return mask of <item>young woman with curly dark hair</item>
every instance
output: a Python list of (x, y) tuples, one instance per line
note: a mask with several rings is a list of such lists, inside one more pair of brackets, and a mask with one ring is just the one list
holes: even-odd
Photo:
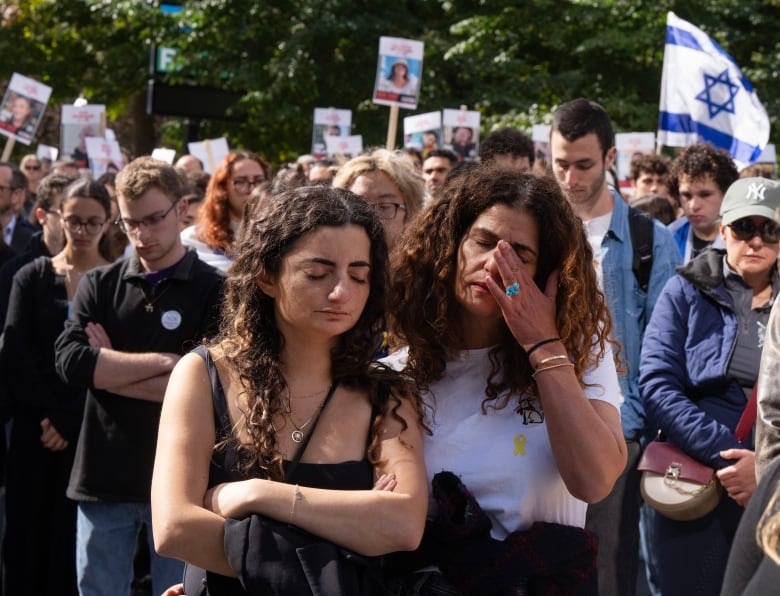
[[(250, 594), (257, 577), (225, 555), (235, 537), (236, 519), (264, 518), (296, 526), (314, 536), (367, 557), (416, 548), (423, 533), (427, 497), (422, 448), (423, 411), (414, 387), (395, 371), (371, 361), (383, 337), (387, 279), (387, 253), (382, 225), (369, 205), (350, 191), (308, 186), (271, 197), (258, 209), (235, 251), (235, 260), (228, 278), (219, 336), (205, 348), (184, 357), (174, 370), (164, 402), (152, 492), (156, 548), (206, 570), (210, 594), (244, 594), (235, 577)], [(289, 560), (281, 560), (293, 570), (272, 593), (296, 593), (302, 571), (294, 550)]]

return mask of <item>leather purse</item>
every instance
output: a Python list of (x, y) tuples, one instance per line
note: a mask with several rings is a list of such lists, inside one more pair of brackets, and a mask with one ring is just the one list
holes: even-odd
[(721, 497), (722, 489), (712, 468), (694, 460), (679, 448), (668, 442), (654, 440), (647, 445), (638, 465), (638, 470), (642, 471), (640, 489), (643, 500), (661, 514), (676, 521), (688, 521), (700, 518), (711, 512), (718, 504)]
[[(674, 444), (659, 440), (654, 440), (648, 444), (637, 466), (638, 470), (642, 472), (640, 487), (641, 494), (645, 502), (666, 517), (679, 521), (691, 521), (705, 516), (717, 506), (721, 497), (722, 489), (713, 468), (695, 460)], [(735, 431), (736, 438), (741, 442), (745, 440), (755, 420), (756, 408), (757, 387), (754, 387)]]

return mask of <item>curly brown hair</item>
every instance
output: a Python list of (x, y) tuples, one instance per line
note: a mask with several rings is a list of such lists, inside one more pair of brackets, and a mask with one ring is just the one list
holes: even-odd
[(231, 151), (219, 164), (212, 175), (207, 186), (203, 205), (199, 213), (199, 224), (197, 238), (211, 248), (215, 250), (225, 251), (232, 246), (235, 240), (234, 234), (230, 224), (230, 216), (228, 186), (233, 172), (234, 164), (240, 161), (249, 159), (258, 163), (263, 171), (266, 180), (271, 180), (272, 172), (270, 164), (254, 153), (249, 151)]
[[(442, 189), (441, 198), (411, 224), (393, 254), (390, 299), (390, 321), (393, 332), (409, 346), (407, 370), (422, 392), (444, 375), (447, 361), (456, 351), (460, 343), (459, 320), (460, 312), (454, 291), (461, 243), (478, 216), (493, 205), (502, 204), (526, 213), (536, 220), (539, 230), (539, 253), (534, 283), (543, 290), (551, 273), (557, 270), (559, 274), (556, 302), (557, 328), (581, 382), (584, 370), (605, 354), (611, 323), (604, 297), (598, 286), (591, 249), (580, 219), (576, 216), (554, 180), (529, 173), (518, 173), (483, 164), (449, 180)], [(505, 325), (503, 340), (489, 352), (492, 366), (482, 407), (504, 408), (511, 394), (519, 396), (527, 390), (536, 391), (528, 356)], [(497, 400), (508, 389), (509, 395)]]
[[(386, 290), (388, 285), (387, 252), (382, 225), (369, 205), (351, 191), (316, 186), (300, 188), (269, 196), (256, 211), (246, 233), (236, 247), (234, 262), (227, 280), (225, 297), (222, 307), (220, 332), (212, 345), (224, 358), (228, 367), (236, 372), (247, 395), (246, 429), (252, 445), (239, 445), (237, 431), (230, 440), (240, 451), (240, 471), (248, 476), (260, 471), (272, 479), (283, 479), (283, 459), (278, 447), (272, 420), (282, 412), (287, 385), (280, 366), (285, 340), (277, 325), (273, 300), (259, 288), (258, 277), (278, 275), (285, 257), (299, 239), (322, 227), (361, 226), (370, 240), (369, 294), (364, 310), (353, 328), (341, 335), (332, 352), (332, 379), (345, 386), (367, 388), (372, 404), (383, 412), (372, 422), (372, 438), (368, 451), (369, 460), (376, 463), (379, 444), (378, 429), (384, 415), (391, 415), (407, 428), (405, 421), (397, 413), (401, 397), (410, 398), (417, 408), (418, 419), (422, 422), (422, 406), (411, 382), (400, 374), (374, 362), (374, 356), (382, 343), (385, 327)], [(379, 384), (391, 385), (391, 395), (387, 404), (380, 403)]]

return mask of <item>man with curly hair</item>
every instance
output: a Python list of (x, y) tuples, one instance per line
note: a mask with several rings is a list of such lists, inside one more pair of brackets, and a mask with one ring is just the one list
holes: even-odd
[(685, 264), (710, 246), (714, 248), (726, 248), (719, 232), (720, 217), (719, 213), (724, 194), (731, 184), (739, 178), (739, 173), (729, 153), (708, 143), (692, 145), (686, 148), (674, 159), (670, 171), (669, 187), (671, 195), (677, 199), (683, 211), (684, 217), (678, 219), (669, 226)]

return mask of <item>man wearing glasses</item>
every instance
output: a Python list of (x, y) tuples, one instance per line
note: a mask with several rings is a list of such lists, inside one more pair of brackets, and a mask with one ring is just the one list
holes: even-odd
[(0, 225), (2, 226), (4, 242), (17, 254), (24, 250), (36, 230), (21, 214), (26, 196), (27, 181), (25, 175), (13, 164), (9, 162), (0, 162)]
[[(223, 275), (181, 245), (179, 225), (186, 212), (177, 174), (169, 165), (145, 156), (132, 162), (116, 176), (119, 223), (135, 249), (132, 257), (84, 275), (73, 301), (72, 314), (57, 342), (56, 370), (67, 383), (86, 387), (88, 391), (77, 451), (67, 495), (78, 502), (77, 541), (77, 572), (81, 595), (128, 594), (133, 576), (133, 556), (139, 529), (144, 525), (151, 539), (150, 486), (160, 408), (169, 374), (182, 355), (216, 330)], [(181, 580), (182, 562), (158, 556), (150, 546), (153, 592), (158, 593)]]

